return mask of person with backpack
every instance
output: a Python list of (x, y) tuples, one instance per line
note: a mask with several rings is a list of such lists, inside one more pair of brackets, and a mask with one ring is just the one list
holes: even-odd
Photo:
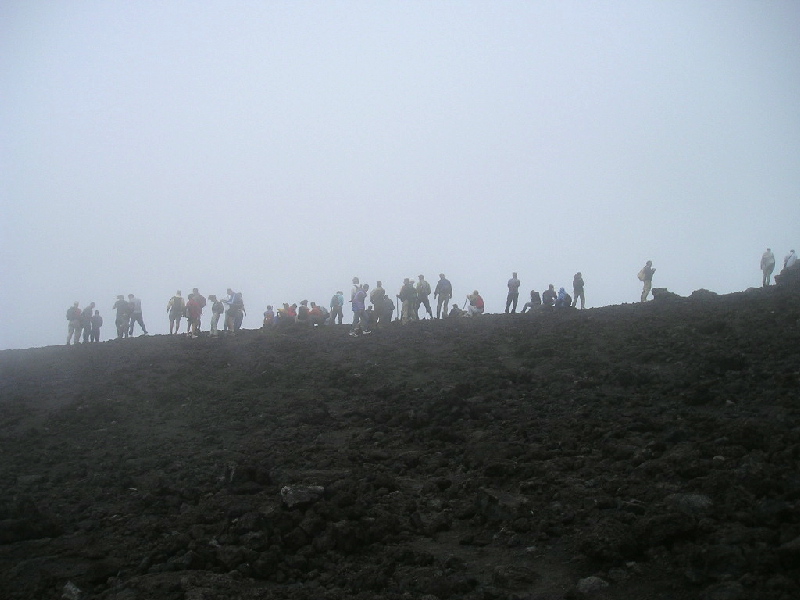
[(170, 326), (170, 334), (173, 334), (173, 328), (174, 330), (174, 334), (178, 334), (181, 321), (185, 313), (185, 304), (179, 289), (175, 295), (168, 301), (167, 308), (167, 312), (169, 316)]
[(527, 312), (533, 312), (534, 308), (540, 307), (542, 304), (542, 299), (539, 293), (535, 290), (531, 290), (530, 295), (530, 301), (524, 304), (521, 314), (525, 314)]
[(505, 313), (508, 314), (510, 309), (511, 314), (515, 314), (516, 312), (518, 302), (519, 290), (521, 283), (517, 276), (516, 272), (512, 272), (512, 278), (508, 280), (507, 285), (508, 291), (505, 309)]
[(572, 299), (570, 295), (566, 291), (564, 287), (560, 287), (558, 292), (555, 305), (556, 308), (570, 308), (572, 305)]
[(416, 299), (416, 291), (413, 283), (409, 278), (405, 278), (403, 285), (397, 296), (401, 303), (401, 323), (404, 325), (415, 318), (414, 303)]
[(200, 299), (202, 295), (191, 293), (188, 298), (186, 304), (187, 331), (187, 335), (192, 338), (197, 338), (199, 333), (202, 311), (202, 304)]
[(117, 339), (127, 338), (130, 318), (130, 304), (125, 300), (124, 295), (118, 295), (115, 303), (112, 308), (116, 311), (115, 325), (117, 330)]
[(95, 305), (96, 304), (93, 302), (82, 310), (80, 318), (80, 325), (83, 336), (83, 343), (89, 343), (91, 332), (91, 322)]
[(378, 323), (382, 326), (387, 325), (392, 321), (395, 309), (395, 305), (388, 295), (384, 293), (383, 301), (380, 304), (380, 309), (377, 314)]
[(579, 297), (581, 302), (581, 309), (584, 309), (585, 298), (584, 297), (584, 281), (581, 272), (577, 272), (574, 277), (573, 284), (574, 298), (572, 302), (572, 306), (576, 308)]
[(645, 265), (638, 274), (638, 279), (643, 282), (643, 290), (641, 296), (641, 302), (645, 302), (652, 288), (652, 277), (656, 270), (657, 269), (652, 268), (652, 261), (648, 260)]
[(332, 297), (330, 303), (330, 325), (335, 325), (338, 317), (338, 324), (341, 325), (343, 320), (343, 310), (344, 296), (342, 291), (337, 291)]
[(442, 272), (439, 275), (440, 278), (433, 293), (434, 299), (438, 297), (437, 308), (437, 319), (448, 317), (448, 309), (449, 302), (452, 297), (452, 285)]
[(99, 342), (100, 336), (100, 329), (103, 324), (103, 319), (99, 312), (99, 310), (95, 310), (95, 312), (91, 319), (91, 342), (95, 343)]
[(415, 312), (417, 315), (420, 305), (424, 306), (428, 315), (432, 319), (433, 317), (432, 312), (428, 297), (431, 293), (431, 287), (428, 281), (425, 280), (423, 275), (418, 275), (419, 280), (416, 285), (417, 302), (415, 308)]
[(467, 295), (467, 299), (469, 303), (467, 310), (468, 315), (472, 317), (477, 316), (484, 313), (485, 307), (484, 301), (477, 289), (471, 294)]
[(229, 297), (224, 302), (229, 306), (226, 314), (225, 329), (231, 333), (235, 333), (239, 331), (243, 322), (243, 317), (246, 313), (241, 292), (233, 292), (233, 289), (228, 288)]
[(361, 334), (370, 334), (369, 321), (366, 314), (366, 301), (368, 288), (368, 284), (362, 284), (355, 294), (352, 303), (352, 308), (354, 315), (354, 321), (349, 335), (355, 337), (359, 335), (359, 330)]
[(374, 308), (375, 313), (379, 316), (382, 311), (383, 300), (386, 294), (381, 281), (377, 281), (376, 287), (370, 292), (369, 297), (370, 301)]
[(81, 311), (79, 307), (79, 302), (75, 301), (73, 305), (66, 310), (66, 317), (68, 321), (68, 336), (66, 345), (69, 345), (74, 336), (74, 345), (79, 343), (81, 324)]

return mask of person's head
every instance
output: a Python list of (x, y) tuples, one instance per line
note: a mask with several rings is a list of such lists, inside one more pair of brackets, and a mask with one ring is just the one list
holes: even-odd
[(377, 287), (382, 287), (382, 283), (379, 279), (379, 281), (377, 281)]
[(564, 287), (560, 287), (559, 289), (559, 293), (565, 293), (565, 289)]
[(308, 304), (308, 301), (307, 300), (303, 300), (299, 303), (304, 306)]
[(365, 283), (366, 284), (363, 284), (362, 288), (365, 292), (366, 291), (369, 289), (369, 285)]
[(297, 308), (297, 304), (295, 303), (294, 302), (291, 306), (291, 308)]
[(549, 290), (554, 291), (554, 286), (553, 284), (549, 284)]
[(439, 275), (440, 279), (445, 279), (445, 274), (441, 273)]
[(195, 294), (199, 294), (199, 292), (198, 288), (193, 288), (193, 293)]
[(424, 280), (424, 277), (421, 273), (418, 277), (420, 281)]
[(180, 297), (181, 295), (181, 290), (177, 290), (176, 292), (176, 296)]
[(649, 259), (646, 263), (647, 267), (652, 266), (652, 261), (650, 260)]
[(767, 247), (766, 252), (771, 252), (771, 250), (772, 249), (768, 248)]
[(359, 284), (359, 278), (357, 277), (353, 277), (352, 282), (355, 285)]
[(478, 290), (474, 290), (473, 293), (474, 296), (480, 295), (479, 294)]
[(90, 303), (90, 308), (93, 309), (95, 308), (95, 303), (93, 302)]
[(533, 298), (536, 294), (537, 292), (535, 290), (531, 290), (530, 292), (530, 296)]
[(227, 293), (230, 295), (234, 294), (233, 290), (231, 288), (227, 288)]
[(336, 293), (337, 295), (341, 295), (344, 293), (341, 291), (337, 291)]
[(577, 277), (582, 277), (582, 276), (581, 272), (577, 272)]
[[(74, 301), (73, 307), (77, 307), (79, 306), (79, 302), (78, 301)], [(122, 296), (119, 296), (119, 298), (122, 298)]]
[(312, 301), (310, 304), (312, 308), (316, 307), (316, 303)]
[(209, 296), (209, 300), (214, 301), (218, 300), (217, 299), (217, 296), (213, 294), (210, 294)]
[(517, 278), (517, 272), (513, 272), (512, 275), (513, 278)]
[(95, 310), (95, 316), (99, 316), (99, 310)]
[[(124, 295), (117, 295), (117, 299), (120, 300), (124, 300)], [(75, 304), (77, 307), (77, 302)]]
[(134, 300), (134, 295), (132, 294), (128, 294), (128, 298), (132, 300), (133, 298)]
[(271, 311), (272, 309), (273, 311), (273, 307), (272, 305), (268, 305), (267, 308), (267, 310)]
[(452, 306), (453, 309), (457, 309), (458, 308), (458, 304), (454, 303)]

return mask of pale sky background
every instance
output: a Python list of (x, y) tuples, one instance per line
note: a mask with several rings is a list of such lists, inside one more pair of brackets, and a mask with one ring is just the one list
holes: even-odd
[(449, 275), (458, 305), (473, 288), (483, 293), (489, 313), (503, 311), (508, 277), (518, 270), (524, 300), (530, 289), (570, 287), (575, 271), (583, 272), (588, 307), (637, 301), (642, 286), (635, 275), (648, 258), (657, 269), (653, 284), (686, 296), (700, 287), (724, 294), (760, 285), (759, 257), (768, 245), (779, 260), (800, 241), (800, 1), (509, 1), (477, 2), (381, 1), (269, 2), (0, 0), (0, 304), (4, 309), (0, 349), (65, 343), (68, 305), (95, 301), (105, 319), (103, 339), (114, 337), (112, 305), (117, 294), (137, 294), (151, 335), (169, 331), (165, 304), (177, 289), (224, 295), (227, 286), (242, 292), (248, 312), (243, 327), (258, 328), (266, 305), (310, 299), (326, 304), (338, 288), (348, 294), (353, 275), (397, 293), (404, 277)]

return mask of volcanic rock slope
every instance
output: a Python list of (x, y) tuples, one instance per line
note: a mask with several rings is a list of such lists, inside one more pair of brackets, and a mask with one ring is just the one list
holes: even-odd
[(360, 338), (349, 338), (346, 327), (247, 332), (221, 339), (156, 336), (75, 347), (58, 347), (0, 352), (0, 597), (8, 599), (97, 598), (102, 600), (264, 598), (445, 598), (787, 599), (800, 597), (800, 431), (798, 413), (800, 370), (800, 296), (771, 289), (587, 310), (399, 324)]

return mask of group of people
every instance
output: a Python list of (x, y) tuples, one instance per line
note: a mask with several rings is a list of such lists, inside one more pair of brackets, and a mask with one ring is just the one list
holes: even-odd
[(184, 302), (180, 289), (168, 302), (166, 308), (170, 323), (170, 334), (179, 334), (181, 321), (185, 317), (187, 321), (187, 336), (197, 338), (200, 332), (203, 310), (211, 301), (211, 315), (210, 334), (213, 338), (219, 335), (219, 320), (224, 313), (223, 331), (231, 333), (237, 333), (241, 328), (246, 311), (241, 293), (228, 288), (226, 298), (220, 299), (214, 294), (209, 295), (208, 299), (199, 292), (198, 288), (194, 288)]
[[(468, 294), (462, 308), (456, 302), (449, 306), (454, 293), (451, 283), (442, 272), (434, 288), (421, 273), (416, 281), (407, 277), (395, 297), (397, 305), (384, 288), (380, 280), (374, 289), (354, 276), (349, 301), (354, 315), (349, 334), (356, 336), (365, 334), (392, 321), (398, 308), (397, 320), (404, 324), (420, 319), (420, 309), (424, 309), (423, 318), (475, 317), (485, 312), (485, 303), (477, 289)], [(200, 333), (203, 311), (210, 304), (211, 319), (209, 332), (212, 337), (220, 335), (219, 322), (224, 314), (223, 331), (233, 333), (240, 330), (246, 312), (241, 293), (227, 289), (227, 296), (221, 299), (212, 294), (206, 298), (195, 287), (185, 300), (179, 289), (166, 305), (170, 334), (179, 334), (182, 320), (187, 319), (186, 334), (196, 338)], [(333, 294), (328, 306), (303, 300), (298, 304), (285, 303), (276, 310), (270, 304), (263, 315), (263, 328), (299, 323), (314, 326), (342, 324), (345, 294), (341, 290)], [(569, 308), (585, 308), (584, 281), (580, 271), (573, 278), (573, 296), (562, 287), (557, 291), (552, 283), (543, 293), (531, 289), (529, 301), (524, 304), (521, 313), (526, 314), (538, 309)], [(69, 325), (67, 344), (79, 342), (82, 334), (84, 341), (99, 341), (103, 320), (93, 302), (81, 310), (77, 302), (66, 312)], [(130, 337), (138, 323), (144, 335), (148, 333), (142, 317), (141, 301), (130, 293), (127, 300), (121, 294), (114, 305), (117, 339)], [(515, 271), (507, 283), (506, 313), (516, 314), (521, 283)], [(640, 301), (645, 302), (651, 291), (654, 269), (650, 260), (638, 274), (644, 285)], [(762, 258), (765, 286), (774, 267), (774, 258), (769, 248)], [(794, 264), (796, 257), (793, 250), (784, 262)], [(430, 298), (431, 294), (436, 304), (435, 317)]]
[[(761, 257), (760, 266), (762, 273), (762, 287), (768, 287), (771, 283), (771, 277), (776, 264), (775, 257), (770, 248), (767, 248)], [(797, 263), (797, 256), (793, 248), (786, 256), (783, 263), (785, 269), (793, 269)]]
[[(79, 308), (79, 302), (75, 301), (72, 307), (68, 308), (66, 315), (68, 322), (68, 332), (67, 345), (80, 343), (81, 333), (85, 342), (99, 342), (100, 336), (100, 329), (103, 324), (103, 319), (93, 302), (82, 309)], [(127, 301), (123, 295), (118, 295), (113, 308), (116, 312), (115, 324), (118, 338), (128, 337), (133, 334), (135, 325), (138, 323), (142, 330), (144, 335), (148, 334), (142, 316), (141, 300), (129, 293)]]
[[(580, 309), (585, 309), (585, 297), (584, 290), (585, 284), (581, 272), (577, 272), (573, 278), (573, 290), (574, 296), (572, 296), (562, 287), (556, 292), (553, 284), (549, 284), (548, 289), (540, 294), (537, 290), (530, 290), (530, 300), (523, 305), (522, 314), (532, 311), (538, 307), (551, 308), (575, 308), (580, 299)], [(505, 308), (505, 313), (516, 314), (519, 296), (520, 281), (517, 272), (513, 272), (507, 284), (508, 291)]]

